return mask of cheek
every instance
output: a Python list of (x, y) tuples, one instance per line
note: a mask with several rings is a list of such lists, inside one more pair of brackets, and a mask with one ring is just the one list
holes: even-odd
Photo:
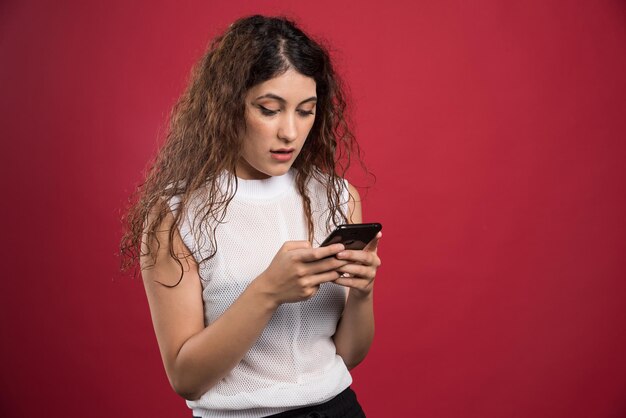
[(271, 122), (269, 121), (254, 117), (250, 117), (247, 121), (247, 126), (248, 136), (254, 137), (257, 136), (262, 136), (266, 135), (271, 132), (272, 126)]

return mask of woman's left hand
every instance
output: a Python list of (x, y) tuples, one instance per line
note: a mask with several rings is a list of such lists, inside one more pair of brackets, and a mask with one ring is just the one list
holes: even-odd
[(348, 287), (356, 291), (363, 296), (369, 295), (372, 291), (377, 269), (381, 264), (381, 261), (377, 254), (377, 248), (379, 241), (382, 236), (382, 232), (379, 232), (373, 240), (362, 250), (346, 250), (342, 251), (336, 255), (337, 259), (350, 261), (350, 263), (345, 265), (337, 270), (343, 276), (333, 281), (337, 284)]

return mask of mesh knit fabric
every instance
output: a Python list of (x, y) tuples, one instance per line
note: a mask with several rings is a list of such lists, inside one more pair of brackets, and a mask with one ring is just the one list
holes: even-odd
[[(333, 283), (324, 283), (313, 298), (303, 302), (283, 304), (276, 311), (259, 338), (236, 367), (223, 379), (196, 401), (186, 401), (196, 417), (260, 417), (307, 405), (320, 404), (332, 398), (351, 384), (352, 379), (343, 361), (336, 353), (332, 337), (344, 307), (346, 289)], [(198, 265), (202, 280), (205, 324), (209, 325), (225, 312), (251, 282), (264, 271), (285, 241), (308, 239), (302, 200), (295, 186), (295, 173), (292, 168), (287, 174), (262, 180), (238, 180), (237, 194), (228, 207), (224, 221), (216, 230), (217, 251), (214, 257)], [(211, 252), (210, 241), (204, 233), (206, 225), (194, 223), (193, 209), (202, 197), (201, 192), (191, 204), (179, 228), (183, 240), (199, 262)], [(327, 224), (328, 206), (325, 187), (313, 179), (307, 184), (315, 228), (314, 246), (318, 245), (332, 230)], [(342, 211), (347, 211), (348, 189), (345, 181), (342, 197)], [(176, 211), (178, 200), (172, 199), (171, 208)]]

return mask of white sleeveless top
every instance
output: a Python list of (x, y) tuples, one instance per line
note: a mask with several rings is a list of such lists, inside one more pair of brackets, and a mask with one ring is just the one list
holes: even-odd
[[(333, 283), (324, 283), (313, 298), (303, 302), (283, 304), (276, 311), (262, 334), (236, 367), (224, 378), (196, 401), (186, 401), (196, 417), (261, 417), (304, 406), (322, 403), (332, 398), (350, 385), (352, 379), (342, 359), (338, 356), (332, 338), (345, 305), (346, 289)], [(227, 208), (225, 221), (216, 228), (217, 254), (207, 262), (200, 262), (211, 250), (206, 233), (197, 240), (192, 232), (194, 222), (188, 211), (179, 228), (184, 242), (195, 255), (202, 280), (205, 321), (205, 325), (211, 324), (234, 302), (252, 280), (259, 276), (269, 265), (276, 253), (286, 240), (308, 240), (302, 199), (295, 186), (295, 172), (292, 168), (287, 174), (262, 180), (238, 180), (238, 190)], [(332, 229), (327, 227), (328, 206), (325, 187), (312, 178), (307, 186), (315, 225), (313, 246), (318, 246)], [(348, 189), (345, 180), (341, 208), (347, 214)], [(177, 201), (173, 198), (172, 209), (176, 209)]]

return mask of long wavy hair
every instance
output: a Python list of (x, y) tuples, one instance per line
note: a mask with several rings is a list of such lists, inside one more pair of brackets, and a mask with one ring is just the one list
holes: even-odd
[[(254, 15), (237, 20), (222, 34), (212, 40), (203, 56), (193, 68), (188, 86), (172, 109), (164, 144), (149, 167), (144, 182), (138, 186), (130, 199), (130, 206), (123, 221), (126, 229), (120, 245), (123, 269), (137, 266), (140, 257), (150, 257), (153, 263), (160, 244), (157, 237), (160, 225), (171, 210), (169, 203), (174, 196), (179, 202), (169, 234), (169, 242), (173, 242), (174, 232), (179, 225), (194, 195), (202, 189), (203, 197), (201, 207), (194, 207), (194, 225), (218, 225), (209, 232), (212, 251), (200, 257), (200, 263), (213, 257), (217, 249), (214, 230), (224, 218), (226, 210), (237, 189), (236, 164), (240, 157), (245, 126), (245, 94), (251, 87), (280, 75), (292, 68), (301, 74), (315, 79), (317, 99), (315, 121), (300, 154), (294, 162), (297, 188), (302, 198), (310, 242), (313, 238), (314, 227), (306, 185), (311, 177), (326, 185), (329, 207), (327, 223), (336, 225), (348, 221), (341, 208), (342, 180), (350, 164), (351, 155), (359, 155), (359, 149), (348, 123), (345, 95), (340, 79), (334, 71), (326, 48), (306, 35), (289, 18)], [(182, 280), (182, 263), (170, 244), (168, 253), (180, 264)], [(199, 240), (201, 231), (194, 231), (194, 239)], [(151, 245), (141, 246), (142, 241), (156, 244), (156, 248)]]

